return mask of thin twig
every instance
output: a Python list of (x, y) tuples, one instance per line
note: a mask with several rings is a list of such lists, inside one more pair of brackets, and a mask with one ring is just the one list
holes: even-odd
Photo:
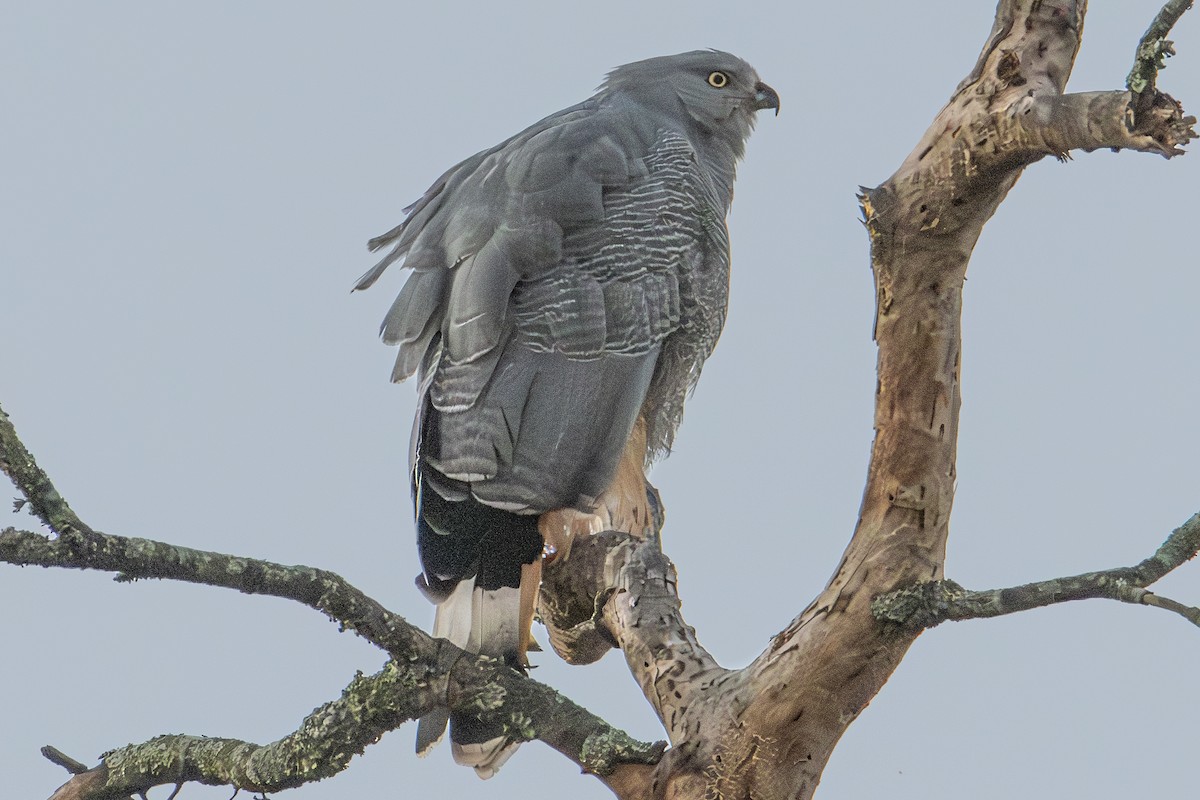
[(1166, 597), (1147, 591), (1141, 601), (1144, 604), (1175, 612), (1194, 624), (1200, 627), (1200, 607), (1190, 607)]

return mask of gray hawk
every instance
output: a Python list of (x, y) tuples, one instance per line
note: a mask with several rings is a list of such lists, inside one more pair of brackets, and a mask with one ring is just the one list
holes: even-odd
[[(470, 651), (500, 657), (518, 669), (524, 666), (544, 553), (563, 557), (573, 536), (611, 529), (643, 534), (651, 519), (644, 469), (671, 446), (683, 406), (720, 334), (726, 313), (730, 259), (726, 223), (736, 167), (759, 110), (779, 108), (779, 97), (746, 62), (728, 53), (706, 50), (643, 60), (613, 69), (596, 94), (449, 168), (406, 212), (403, 223), (369, 243), (388, 252), (355, 286), (364, 290), (398, 260), (412, 271), (381, 326), (383, 342), (400, 347), (392, 380), (419, 376), (419, 401), (410, 450), (422, 591), (437, 604), (434, 633)], [(420, 720), (417, 747), (422, 755), (441, 737), (448, 719), (455, 759), (489, 778), (516, 748), (500, 731), (466, 715), (439, 710)]]

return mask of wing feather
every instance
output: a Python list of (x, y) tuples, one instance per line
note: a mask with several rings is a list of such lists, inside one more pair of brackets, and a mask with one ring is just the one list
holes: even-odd
[(412, 456), (440, 473), (439, 490), (459, 497), (469, 493), (490, 506), (529, 513), (589, 503), (605, 488), (646, 397), (663, 378), (658, 367), (664, 346), (672, 350), (671, 364), (682, 361), (669, 339), (690, 324), (683, 297), (686, 274), (714, 251), (709, 186), (695, 178), (697, 156), (683, 138), (652, 126), (631, 124), (629, 111), (598, 107), (594, 99), (550, 117), (494, 148), (467, 159), (443, 175), (414, 205), (405, 222), (372, 242), (372, 248), (393, 248), (358, 284), (363, 289), (400, 258), (414, 270), (382, 324), (384, 341), (401, 346), (393, 376), (401, 380), (422, 371), (422, 415)]

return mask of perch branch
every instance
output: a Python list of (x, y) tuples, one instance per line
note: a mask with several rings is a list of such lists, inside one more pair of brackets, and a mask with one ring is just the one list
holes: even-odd
[(970, 592), (953, 581), (935, 581), (924, 583), (879, 596), (872, 602), (872, 611), (878, 620), (915, 630), (933, 627), (943, 622), (994, 617), (1070, 601), (1101, 598), (1162, 608), (1179, 614), (1200, 627), (1200, 608), (1189, 607), (1145, 589), (1200, 552), (1200, 514), (1196, 514), (1173, 532), (1151, 557), (1132, 567), (1118, 568), (1032, 583), (1010, 588)]
[[(689, 708), (702, 696), (711, 696), (713, 687), (729, 674), (700, 643), (694, 630), (682, 617), (675, 567), (662, 551), (657, 535), (642, 540), (623, 533), (610, 531), (575, 542), (565, 565), (553, 562), (545, 571), (539, 609), (555, 650), (570, 663), (591, 663), (615, 646), (620, 648), (633, 675), (675, 743), (697, 734)], [(652, 499), (658, 500), (652, 487), (648, 487)]]
[(87, 771), (89, 768), (84, 764), (68, 756), (61, 751), (54, 747), (48, 745), (41, 748), (42, 755), (48, 760), (57, 765), (62, 767), (72, 774), (77, 775)]
[(703, 737), (703, 715), (691, 713), (691, 709), (719, 692), (714, 690), (729, 674), (699, 642), (694, 628), (686, 624), (682, 616), (676, 570), (654, 539), (639, 542), (632, 539), (609, 551), (605, 569), (611, 585), (616, 587), (602, 610), (605, 626), (619, 642), (627, 663), (667, 730), (669, 738), (675, 744)]

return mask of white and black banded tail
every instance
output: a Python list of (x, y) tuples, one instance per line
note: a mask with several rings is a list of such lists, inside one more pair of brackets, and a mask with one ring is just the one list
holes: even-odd
[[(424, 572), (416, 581), (424, 593), (437, 604), (432, 635), (446, 639), (467, 651), (500, 658), (515, 669), (524, 670), (527, 664), (525, 653), (530, 645), (529, 631), (541, 572), (542, 538), (537, 529), (537, 516), (515, 514), (486, 506), (470, 498), (448, 500), (418, 477), (418, 544)], [(417, 755), (425, 756), (443, 736), (448, 722), (453, 756), (457, 763), (473, 767), (481, 778), (491, 778), (519, 746), (504, 735), (503, 726), (483, 723), (469, 714), (438, 709), (419, 719), (416, 742)]]

